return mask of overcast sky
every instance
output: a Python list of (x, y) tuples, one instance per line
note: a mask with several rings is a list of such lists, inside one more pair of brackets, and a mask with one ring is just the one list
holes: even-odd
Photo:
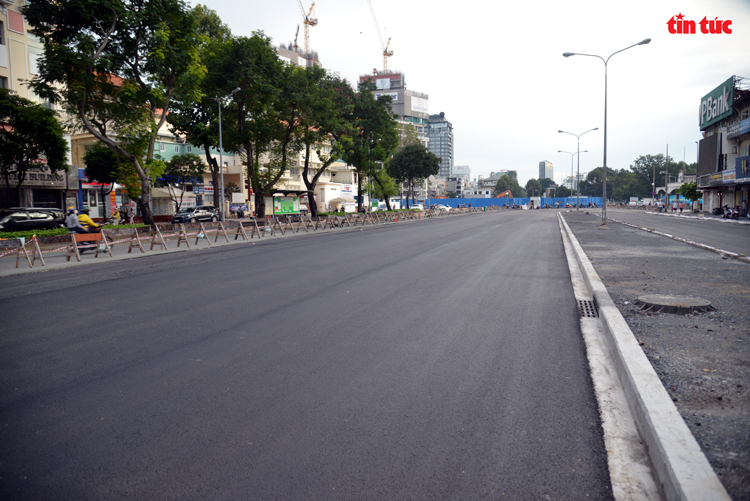
[[(595, 127), (600, 128), (581, 137), (581, 173), (586, 172), (603, 164), (604, 88), (604, 63), (597, 58), (580, 56), (564, 58), (562, 52), (592, 53), (607, 58), (610, 54), (650, 37), (650, 45), (636, 46), (612, 57), (608, 65), (608, 168), (628, 168), (639, 155), (664, 153), (669, 144), (669, 154), (676, 160), (696, 161), (696, 143), (701, 137), (698, 125), (698, 108), (702, 97), (733, 75), (747, 77), (750, 86), (750, 0), (631, 0), (624, 2), (593, 0), (494, 2), (483, 0), (371, 0), (384, 42), (391, 38), (388, 68), (404, 72), (408, 89), (429, 94), (429, 113), (445, 112), (454, 127), (456, 165), (470, 165), (472, 178), (503, 169), (517, 170), (520, 184), (538, 176), (538, 161), (548, 160), (554, 163), (556, 181), (571, 173), (571, 156), (557, 150), (576, 151), (576, 137), (557, 133), (559, 129), (578, 134)], [(323, 67), (338, 72), (354, 85), (360, 75), (383, 69), (382, 47), (366, 0), (318, 0), (314, 6), (319, 25), (310, 28), (311, 48), (318, 52)], [(298, 0), (205, 0), (201, 2), (217, 12), (235, 35), (248, 36), (262, 29), (276, 44), (293, 42), (298, 23), (300, 27), (299, 46), (304, 47), (303, 17)], [(700, 34), (669, 34), (667, 22), (679, 13), (699, 24), (702, 18), (732, 20), (732, 34)], [(302, 0), (306, 13), (312, 1)]]

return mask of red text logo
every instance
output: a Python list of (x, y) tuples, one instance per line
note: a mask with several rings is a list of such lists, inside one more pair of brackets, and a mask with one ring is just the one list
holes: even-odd
[[(732, 34), (732, 20), (719, 20), (717, 16), (714, 20), (708, 20), (706, 16), (697, 24), (702, 34)], [(696, 34), (696, 21), (685, 19), (685, 15), (680, 14), (672, 17), (667, 23), (669, 34)]]

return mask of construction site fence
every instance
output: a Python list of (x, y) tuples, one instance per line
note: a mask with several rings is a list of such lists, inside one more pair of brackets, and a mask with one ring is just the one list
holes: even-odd
[[(449, 207), (454, 208), (461, 206), (482, 207), (501, 206), (499, 207), (512, 206), (531, 206), (531, 198), (527, 197), (516, 197), (514, 198), (461, 198), (439, 199), (432, 199), (428, 202), (432, 205), (445, 205)], [(548, 206), (553, 207), (557, 206), (562, 207), (566, 205), (573, 205), (578, 203), (578, 197), (567, 197), (534, 199), (534, 207), (539, 206), (543, 207)], [(582, 197), (580, 199), (580, 205), (585, 206), (594, 205), (601, 206), (602, 197)]]

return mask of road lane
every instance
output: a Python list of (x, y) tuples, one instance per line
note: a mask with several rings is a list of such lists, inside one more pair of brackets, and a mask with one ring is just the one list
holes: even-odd
[(687, 212), (681, 217), (678, 213), (661, 214), (634, 209), (607, 208), (607, 216), (610, 218), (653, 229), (713, 247), (740, 254), (750, 255), (750, 224), (747, 224), (747, 218), (740, 222), (723, 220), (710, 217), (703, 218)]
[[(610, 497), (606, 455), (555, 211), (509, 211), (305, 236), (150, 259), (99, 265), (89, 278), (76, 270), (60, 271), (59, 279), (29, 275), (6, 278), (15, 292), (27, 285), (32, 294), (10, 294), (3, 299), (0, 418), (3, 422), (0, 473), (4, 498), (89, 498), (420, 499), (535, 498), (569, 499)], [(110, 308), (104, 316), (91, 310)]]

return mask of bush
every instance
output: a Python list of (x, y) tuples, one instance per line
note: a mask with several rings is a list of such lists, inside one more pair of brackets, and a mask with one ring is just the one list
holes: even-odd
[[(52, 236), (67, 235), (70, 231), (66, 228), (58, 228), (54, 229), (45, 229), (24, 231), (6, 232), (0, 232), (0, 239), (13, 239), (24, 238), (29, 239), (35, 236), (39, 237), (44, 236)], [(141, 227), (145, 227), (148, 225), (142, 224), (134, 224), (132, 225), (119, 225), (115, 226), (111, 225), (106, 225), (102, 227), (107, 230)]]

